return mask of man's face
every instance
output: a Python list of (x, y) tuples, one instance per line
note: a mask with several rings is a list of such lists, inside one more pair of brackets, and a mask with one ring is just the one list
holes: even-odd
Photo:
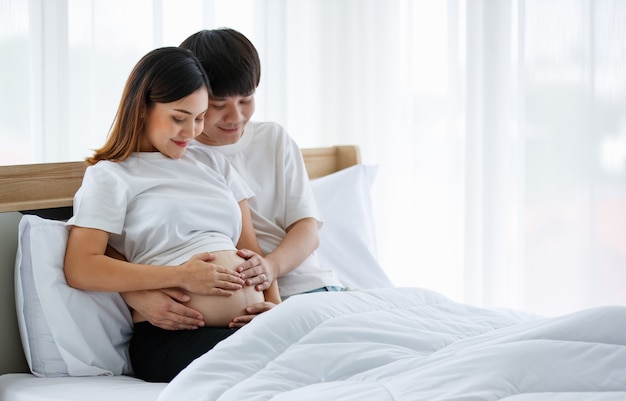
[(204, 129), (201, 135), (197, 136), (197, 140), (208, 145), (219, 146), (233, 144), (237, 142), (243, 134), (245, 126), (252, 116), (255, 110), (255, 104), (254, 93), (246, 96), (233, 96), (221, 98), (211, 96), (209, 99), (209, 107), (204, 119)]

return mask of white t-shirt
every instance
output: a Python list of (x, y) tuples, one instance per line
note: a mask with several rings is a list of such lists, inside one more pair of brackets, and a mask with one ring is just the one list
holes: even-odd
[[(277, 247), (286, 235), (286, 228), (304, 218), (314, 218), (321, 223), (322, 219), (312, 191), (301, 151), (295, 142), (279, 124), (272, 122), (258, 122), (250, 121), (246, 126), (243, 135), (239, 141), (232, 145), (214, 146), (205, 145), (197, 141), (193, 141), (189, 149), (202, 150), (206, 153), (216, 150), (225, 155), (256, 196), (249, 202), (256, 233), (261, 247), (266, 255)], [(282, 297), (289, 296), (327, 286), (342, 286), (334, 271), (320, 266), (317, 256), (313, 253), (301, 265), (278, 279), (279, 290)]]
[(169, 158), (158, 152), (138, 152), (122, 162), (101, 161), (87, 168), (81, 186), (74, 197), (74, 214), (67, 224), (98, 229), (111, 233), (109, 243), (133, 263), (160, 265), (179, 265), (200, 252), (234, 249), (241, 233), (241, 211), (237, 202), (252, 197), (252, 192), (224, 157), (218, 154), (206, 155), (202, 164), (187, 155), (177, 160)]

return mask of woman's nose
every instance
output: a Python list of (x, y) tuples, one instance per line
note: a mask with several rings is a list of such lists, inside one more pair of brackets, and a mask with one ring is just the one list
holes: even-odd
[(189, 139), (187, 138), (192, 139), (198, 135), (201, 131), (203, 127), (203, 125), (201, 124), (197, 124), (194, 119), (190, 124), (184, 126), (184, 127), (180, 134), (182, 138)]

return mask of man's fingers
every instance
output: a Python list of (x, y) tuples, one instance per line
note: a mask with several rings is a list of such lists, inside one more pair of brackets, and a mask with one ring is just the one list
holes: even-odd
[(181, 329), (189, 330), (204, 326), (203, 314), (180, 303), (173, 303), (168, 309), (160, 318), (156, 318), (156, 321), (151, 321), (152, 324), (165, 329), (174, 330), (183, 330)]
[(249, 270), (253, 268), (262, 264), (262, 258), (257, 254), (253, 252), (246, 249), (241, 249), (237, 251), (237, 255), (247, 260), (240, 264), (237, 268), (237, 272), (247, 272), (247, 276), (250, 277), (254, 276), (254, 274), (250, 274)]
[[(263, 274), (265, 274), (264, 269), (262, 265), (256, 265), (258, 266), (251, 267), (241, 272), (240, 274), (242, 278), (247, 279), (247, 283), (254, 279), (261, 280), (258, 282), (253, 282), (247, 285), (252, 285), (260, 283), (263, 280), (261, 276)], [(242, 264), (243, 265), (239, 267), (241, 268), (244, 265)]]
[(256, 285), (256, 287), (255, 287), (257, 291), (262, 291), (266, 290), (270, 287), (271, 283), (268, 281), (262, 281), (261, 284)]
[(250, 314), (236, 317), (229, 323), (229, 328), (239, 328), (243, 326), (251, 321), (257, 316), (261, 313), (265, 312), (271, 309), (276, 306), (273, 302), (265, 301), (263, 302), (254, 304), (246, 307), (246, 312)]
[(204, 322), (200, 320), (200, 321), (192, 319), (182, 322), (177, 321), (173, 320), (167, 320), (151, 321), (152, 324), (161, 328), (168, 330), (193, 330), (198, 328), (204, 326)]
[(160, 290), (171, 298), (179, 302), (188, 302), (190, 299), (189, 295), (188, 295), (182, 291), (175, 289), (171, 288), (168, 288)]
[(169, 312), (167, 315), (168, 320), (172, 321), (178, 327), (183, 328), (187, 328), (191, 326), (195, 327), (204, 325), (203, 315), (199, 312), (182, 304), (176, 304), (171, 307)]
[(192, 317), (187, 317), (173, 312), (169, 312), (163, 318), (152, 320), (150, 320), (150, 323), (161, 328), (168, 330), (189, 330), (196, 329), (200, 327), (204, 326), (204, 322), (202, 318)]
[(255, 315), (265, 312), (273, 308), (276, 305), (273, 303), (268, 301), (264, 301), (264, 302), (257, 303), (246, 307), (246, 312), (250, 314)]
[(239, 328), (243, 327), (243, 326), (251, 321), (255, 316), (256, 315), (243, 315), (245, 316), (240, 316), (235, 318), (230, 322), (228, 326), (232, 329)]
[(237, 255), (243, 258), (249, 257), (251, 254), (251, 253), (248, 249), (242, 248), (244, 249), (238, 249), (237, 251)]

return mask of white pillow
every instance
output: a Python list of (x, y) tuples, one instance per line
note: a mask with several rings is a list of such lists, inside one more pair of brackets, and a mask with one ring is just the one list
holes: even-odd
[(128, 345), (132, 332), (132, 320), (130, 312), (120, 295), (116, 293), (82, 291), (69, 287), (66, 282), (63, 268), (68, 232), (64, 222), (44, 219), (33, 215), (24, 215), (19, 223), (19, 239), (15, 270), (15, 286), (17, 313), (21, 339), (27, 361), (33, 374), (44, 377), (113, 375), (132, 374), (128, 354)]
[(377, 172), (377, 166), (360, 164), (311, 181), (313, 192), (324, 220), (324, 224), (320, 230), (320, 245), (317, 252), (321, 265), (331, 267), (337, 274), (342, 283), (352, 289), (362, 289), (392, 287), (392, 283), (377, 261), (376, 241), (371, 198), (371, 186)]

